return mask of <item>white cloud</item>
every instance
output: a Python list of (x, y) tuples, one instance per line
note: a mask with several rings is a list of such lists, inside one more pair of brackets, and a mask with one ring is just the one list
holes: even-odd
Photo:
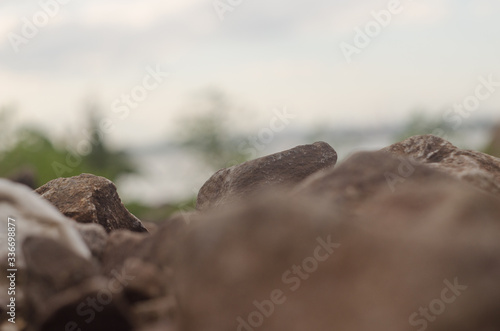
[(471, 13), (478, 17), (483, 18), (493, 18), (491, 17), (498, 18), (500, 11), (500, 3), (496, 0), (476, 0), (467, 4), (471, 9)]
[(96, 1), (86, 2), (84, 6), (73, 13), (78, 19), (82, 23), (88, 26), (109, 25), (122, 26), (136, 28), (140, 28), (149, 27), (157, 23), (158, 20), (174, 16), (182, 15), (191, 9), (203, 3), (201, 0), (166, 1), (156, 0), (148, 0), (146, 1), (130, 1), (126, 2), (120, 1), (106, 1), (108, 2)]
[(405, 1), (404, 4), (404, 10), (401, 16), (401, 23), (416, 25), (429, 25), (435, 23), (440, 22), (453, 15), (454, 8), (456, 8), (456, 4), (454, 5), (447, 0), (436, 0), (432, 1), (411, 1), (413, 2)]

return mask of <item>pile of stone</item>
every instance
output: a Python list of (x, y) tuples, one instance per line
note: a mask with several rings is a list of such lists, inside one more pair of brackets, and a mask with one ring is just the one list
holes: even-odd
[[(106, 330), (171, 331), (335, 330), (352, 331), (453, 330), (500, 331), (500, 159), (477, 152), (459, 149), (441, 138), (428, 135), (413, 137), (379, 151), (355, 153), (337, 166), (337, 153), (325, 142), (301, 146), (218, 171), (199, 190), (196, 210), (180, 213), (158, 224), (143, 223), (126, 210), (110, 181), (88, 174), (51, 181), (34, 192), (23, 186), (0, 179), (0, 213), (2, 218), (16, 217), (18, 253), (16, 330)], [(7, 320), (6, 298), (8, 279), (2, 274), (0, 301), (1, 330), (14, 327)], [(7, 245), (1, 244), (2, 263), (7, 260)], [(2, 239), (7, 238), (4, 226), (0, 231)]]

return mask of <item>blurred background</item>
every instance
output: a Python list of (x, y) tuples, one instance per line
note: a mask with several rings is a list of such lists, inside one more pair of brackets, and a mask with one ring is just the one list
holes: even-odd
[(71, 176), (87, 172), (107, 177), (117, 184), (119, 193), (129, 209), (143, 220), (161, 220), (174, 211), (192, 208), (198, 188), (218, 169), (260, 156), (319, 140), (327, 141), (343, 159), (355, 151), (381, 148), (415, 134), (434, 134), (444, 137), (459, 147), (480, 150), (500, 157), (500, 133), (496, 124), (500, 119), (500, 45), (497, 40), (500, 29), (500, 3), (496, 0), (343, 1), (265, 0), (187, 0), (172, 2), (156, 0), (86, 0), (46, 0), (26, 2), (7, 0), (0, 2), (0, 175), (37, 187), (54, 178)]

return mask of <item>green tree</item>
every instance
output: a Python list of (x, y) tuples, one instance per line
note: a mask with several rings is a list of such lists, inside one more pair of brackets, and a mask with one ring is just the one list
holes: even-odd
[(37, 187), (55, 178), (75, 176), (84, 173), (90, 173), (108, 178), (114, 182), (121, 174), (135, 172), (136, 168), (126, 153), (120, 150), (114, 150), (108, 147), (105, 141), (104, 136), (98, 129), (99, 118), (89, 111), (86, 128), (91, 134), (92, 138), (88, 139), (92, 150), (86, 155), (79, 155), (75, 152), (70, 151), (77, 151), (77, 144), (87, 137), (82, 136), (78, 137), (65, 137), (64, 141), (68, 143), (66, 149), (56, 142), (49, 138), (47, 134), (40, 129), (32, 126), (24, 126), (17, 128), (13, 128), (12, 121), (12, 112), (4, 109), (0, 113), (0, 128), (3, 133), (0, 137), (0, 176), (4, 177), (15, 178), (22, 174), (30, 173), (33, 177), (33, 186)]
[(447, 139), (449, 135), (453, 135), (454, 131), (450, 124), (443, 120), (444, 119), (436, 118), (427, 115), (421, 111), (414, 111), (410, 118), (400, 131), (396, 135), (395, 140), (400, 141), (404, 140), (412, 136), (419, 135), (433, 134), (440, 136)]
[(215, 91), (208, 91), (201, 96), (188, 112), (189, 113), (195, 112), (195, 114), (188, 115), (182, 118), (179, 123), (179, 129), (177, 135), (177, 142), (182, 147), (192, 151), (197, 155), (211, 168), (215, 170), (246, 161), (247, 157), (238, 151), (239, 140), (231, 129), (230, 114), (234, 111), (227, 99), (221, 92)]
[(491, 133), (491, 137), (490, 141), (484, 149), (484, 153), (497, 157), (500, 157), (500, 123), (498, 124), (492, 128)]

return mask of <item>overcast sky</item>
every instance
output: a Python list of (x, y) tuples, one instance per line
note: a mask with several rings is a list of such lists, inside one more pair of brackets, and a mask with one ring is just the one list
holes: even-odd
[[(195, 94), (208, 88), (216, 88), (226, 93), (238, 108), (247, 110), (238, 125), (257, 128), (268, 123), (276, 107), (284, 107), (297, 116), (293, 126), (324, 124), (339, 125), (374, 124), (402, 120), (416, 109), (424, 109), (439, 117), (456, 104), (475, 94), (481, 77), (500, 82), (500, 19), (500, 2), (496, 0), (407, 0), (397, 1), (359, 0), (355, 1), (307, 0), (186, 0), (171, 2), (159, 0), (85, 0), (50, 0), (27, 2), (4, 0), (0, 4), (0, 105), (15, 105), (19, 122), (40, 123), (57, 134), (76, 129), (81, 121), (84, 101), (90, 98), (98, 101), (102, 114), (112, 120), (113, 127), (109, 132), (110, 140), (122, 145), (149, 143), (166, 136), (177, 125), (174, 119), (185, 112)], [(500, 119), (500, 88), (481, 100), (473, 115)], [(372, 35), (356, 38), (369, 44), (346, 57), (340, 46), (349, 44), (352, 51), (358, 31), (369, 27)], [(388, 22), (378, 29), (372, 12), (381, 13), (379, 18)], [(133, 92), (139, 98), (127, 105), (122, 97)]]

